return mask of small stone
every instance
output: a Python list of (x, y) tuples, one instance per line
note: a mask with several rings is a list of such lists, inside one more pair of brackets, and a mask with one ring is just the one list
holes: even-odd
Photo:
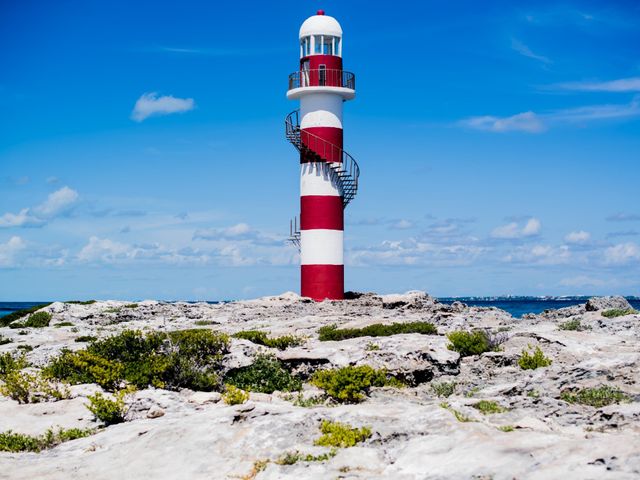
[(189, 397), (188, 402), (193, 403), (199, 405), (210, 404), (219, 402), (221, 398), (221, 394), (217, 392), (195, 392)]
[(152, 419), (161, 417), (165, 415), (165, 414), (164, 410), (158, 407), (152, 407), (147, 413), (146, 417)]

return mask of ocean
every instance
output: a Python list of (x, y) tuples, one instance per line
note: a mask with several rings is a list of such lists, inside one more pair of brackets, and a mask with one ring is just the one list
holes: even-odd
[[(513, 316), (518, 318), (527, 313), (533, 313), (537, 314), (549, 309), (556, 309), (579, 304), (586, 302), (589, 297), (477, 297), (443, 297), (438, 299), (444, 303), (451, 303), (455, 301), (460, 301), (471, 306), (496, 307), (504, 310), (508, 312)], [(29, 308), (38, 304), (49, 303), (43, 301), (41, 302), (0, 302), (0, 317), (21, 309)], [(636, 297), (628, 298), (629, 302), (636, 310), (640, 310), (640, 298)]]

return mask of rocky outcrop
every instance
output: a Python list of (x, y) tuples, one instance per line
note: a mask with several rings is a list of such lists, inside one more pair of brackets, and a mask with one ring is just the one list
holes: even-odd
[[(225, 372), (250, 365), (259, 353), (276, 356), (289, 370), (307, 380), (316, 370), (361, 364), (383, 369), (408, 383), (405, 388), (372, 388), (364, 402), (353, 404), (299, 402), (297, 394), (277, 392), (272, 394), (252, 393), (249, 402), (231, 407), (221, 400), (221, 393), (143, 389), (129, 396), (126, 423), (109, 426), (94, 435), (66, 443), (43, 453), (0, 454), (0, 478), (27, 479), (89, 478), (94, 479), (128, 478), (251, 479), (456, 479), (637, 478), (640, 470), (640, 314), (605, 319), (602, 310), (630, 308), (622, 297), (595, 298), (582, 305), (515, 319), (500, 309), (471, 307), (458, 302), (448, 306), (422, 292), (392, 295), (350, 293), (345, 301), (316, 303), (290, 292), (278, 296), (216, 305), (146, 301), (134, 306), (115, 301), (83, 305), (55, 303), (46, 308), (53, 316), (50, 328), (0, 331), (11, 342), (0, 346), (0, 353), (22, 350), (33, 365), (43, 365), (64, 348), (78, 349), (87, 344), (74, 340), (82, 336), (105, 337), (131, 328), (145, 331), (205, 328), (232, 334), (242, 330), (262, 330), (273, 336), (294, 335), (304, 339), (301, 345), (278, 350), (233, 337), (223, 364)], [(88, 396), (102, 390), (95, 384), (71, 386), (69, 400), (24, 405), (0, 396), (0, 430), (36, 435), (51, 427), (86, 428), (98, 426), (86, 407)], [(319, 327), (361, 328), (374, 324), (430, 322), (437, 326), (438, 335), (402, 334), (384, 337), (360, 337), (339, 341), (319, 341)], [(370, 427), (373, 436), (356, 447), (340, 449), (331, 457), (327, 448), (314, 445), (323, 419)], [(501, 339), (500, 350), (462, 358), (448, 347), (447, 334), (455, 330), (482, 329)], [(567, 393), (604, 386), (624, 393), (624, 401), (603, 406), (567, 402)], [(533, 352), (537, 346), (553, 362), (545, 368), (522, 370), (518, 363), (524, 351)], [(320, 459), (278, 462), (286, 452), (297, 452)], [(311, 399), (323, 392), (305, 383), (300, 399)], [(581, 329), (561, 330), (567, 320), (579, 320)], [(480, 401), (492, 402), (494, 413), (481, 413)]]

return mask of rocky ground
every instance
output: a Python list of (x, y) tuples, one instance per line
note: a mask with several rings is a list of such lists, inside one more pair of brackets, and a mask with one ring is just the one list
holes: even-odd
[[(216, 305), (144, 301), (134, 308), (115, 301), (81, 305), (54, 303), (44, 309), (53, 315), (50, 327), (22, 329), (0, 328), (0, 335), (13, 341), (0, 347), (0, 354), (22, 347), (33, 366), (44, 365), (63, 348), (78, 349), (87, 345), (73, 340), (84, 335), (104, 337), (129, 329), (165, 331), (198, 327), (229, 333), (251, 329), (268, 331), (273, 336), (292, 334), (306, 338), (303, 345), (276, 351), (235, 337), (225, 361), (227, 369), (250, 364), (258, 351), (271, 350), (290, 370), (306, 378), (315, 370), (350, 365), (367, 365), (385, 369), (410, 385), (404, 388), (373, 388), (363, 403), (297, 406), (295, 394), (251, 394), (249, 402), (230, 406), (220, 400), (220, 393), (145, 389), (131, 396), (127, 422), (100, 429), (94, 434), (39, 453), (0, 453), (0, 478), (23, 479), (145, 478), (164, 479), (260, 479), (459, 479), (640, 478), (640, 314), (606, 318), (602, 311), (626, 306), (623, 298), (592, 299), (584, 305), (517, 319), (498, 309), (441, 304), (421, 292), (401, 295), (361, 295), (347, 301), (315, 303), (293, 294)], [(0, 430), (36, 435), (53, 426), (86, 428), (99, 426), (85, 406), (88, 395), (101, 389), (94, 384), (72, 386), (70, 399), (24, 405), (0, 396)], [(289, 466), (276, 463), (286, 452), (320, 455), (329, 450), (315, 445), (321, 421), (328, 419), (371, 428), (372, 437), (355, 447), (339, 449), (336, 455), (324, 461), (298, 461)], [(319, 342), (317, 328), (327, 325), (356, 328), (374, 323), (429, 321), (437, 326), (438, 335), (408, 334)], [(501, 340), (500, 350), (463, 358), (447, 348), (447, 333), (458, 329), (486, 328)], [(599, 408), (560, 400), (562, 390), (608, 385), (626, 393), (628, 401)], [(523, 350), (538, 346), (553, 363), (548, 367), (525, 371), (517, 364)], [(472, 406), (484, 399), (497, 402), (505, 411), (485, 415)], [(433, 387), (442, 382), (455, 382), (455, 392), (447, 398), (439, 397)], [(578, 318), (583, 330), (562, 331), (560, 324)], [(305, 382), (303, 396), (307, 399), (322, 392)]]

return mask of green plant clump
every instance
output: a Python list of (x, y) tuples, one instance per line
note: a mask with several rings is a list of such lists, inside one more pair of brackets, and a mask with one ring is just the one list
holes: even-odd
[(453, 408), (449, 403), (445, 402), (444, 402), (440, 404), (440, 407), (447, 410), (451, 412), (459, 422), (464, 422), (462, 423), (471, 422), (476, 422), (472, 418)]
[(492, 344), (491, 338), (487, 332), (482, 330), (475, 330), (473, 331), (455, 331), (448, 334), (447, 337), (450, 342), (447, 346), (448, 349), (457, 352), (463, 357), (475, 355), (479, 355), (486, 352), (497, 350), (497, 345)]
[(228, 373), (225, 378), (225, 383), (233, 385), (244, 390), (270, 394), (277, 390), (285, 392), (298, 391), (302, 388), (302, 383), (300, 379), (290, 374), (276, 358), (268, 355), (257, 355), (254, 361), (251, 365), (233, 370)]
[(611, 309), (601, 312), (602, 316), (603, 316), (607, 318), (613, 318), (621, 316), (629, 315), (638, 313), (639, 312), (632, 308), (630, 309)]
[(530, 370), (548, 366), (552, 364), (552, 360), (545, 356), (541, 349), (537, 345), (532, 356), (527, 350), (523, 350), (521, 356), (518, 361), (518, 365), (524, 370)]
[(371, 387), (376, 387), (391, 386), (398, 387), (402, 386), (402, 382), (392, 377), (387, 379), (387, 372), (383, 369), (377, 370), (367, 365), (361, 366), (348, 366), (337, 369), (321, 370), (315, 372), (311, 378), (311, 383), (316, 386), (323, 389), (330, 397), (339, 402), (356, 403), (364, 399), (366, 394)]
[(560, 398), (569, 403), (586, 405), (598, 408), (615, 403), (619, 403), (628, 401), (631, 399), (620, 390), (604, 385), (596, 388), (587, 388), (581, 389), (576, 392), (566, 391), (562, 392)]
[(499, 426), (498, 429), (503, 432), (507, 433), (512, 432), (515, 430), (515, 427), (511, 425), (505, 425), (503, 426)]
[(303, 341), (300, 337), (289, 335), (271, 338), (269, 338), (266, 332), (255, 330), (248, 330), (246, 331), (240, 331), (233, 335), (234, 338), (245, 339), (250, 341), (253, 343), (265, 346), (272, 348), (276, 348), (280, 350), (284, 350), (289, 347), (301, 345)]
[(12, 343), (12, 340), (8, 338), (6, 338), (2, 336), (0, 336), (0, 345), (9, 344), (7, 343)]
[(456, 382), (442, 382), (438, 383), (431, 383), (431, 387), (434, 393), (439, 397), (448, 397), (452, 395), (455, 391), (456, 386)]
[(93, 342), (97, 340), (97, 337), (88, 335), (82, 335), (84, 336), (79, 336), (74, 339), (74, 341), (79, 343), (84, 342)]
[(561, 330), (570, 331), (582, 331), (590, 329), (590, 327), (581, 325), (581, 319), (574, 319), (566, 321), (560, 324), (558, 328)]
[(3, 376), (15, 371), (19, 371), (28, 366), (28, 362), (23, 354), (17, 357), (15, 357), (11, 352), (7, 352), (0, 355), (0, 379)]
[(227, 385), (225, 391), (222, 395), (222, 399), (226, 404), (231, 405), (244, 404), (249, 398), (249, 393), (243, 390), (232, 385)]
[(63, 429), (61, 428), (57, 430), (49, 429), (43, 435), (37, 436), (33, 436), (16, 433), (9, 431), (0, 433), (0, 451), (11, 452), (38, 452), (56, 446), (61, 443), (89, 436), (95, 431), (91, 429), (86, 430), (74, 428), (70, 429)]
[(63, 302), (67, 304), (86, 305), (90, 305), (96, 303), (96, 300), (89, 300), (83, 301), (76, 300), (72, 301), (69, 301)]
[(128, 303), (130, 304), (125, 304), (124, 308), (133, 309), (135, 309), (139, 307), (139, 304), (137, 303)]
[(328, 452), (323, 454), (317, 455), (307, 454), (303, 454), (297, 451), (291, 452), (286, 452), (274, 462), (277, 464), (280, 465), (292, 465), (300, 461), (305, 462), (320, 462), (328, 460), (336, 456), (338, 451), (337, 448), (333, 448)]
[(223, 356), (228, 352), (228, 336), (208, 330), (194, 329), (169, 332), (155, 332), (145, 336), (139, 331), (127, 330), (117, 335), (93, 342), (85, 349), (74, 352), (65, 350), (44, 369), (49, 376), (73, 383), (96, 383), (108, 390), (112, 391), (125, 381), (139, 388), (151, 386), (173, 390), (184, 388), (203, 391), (210, 391), (220, 388), (220, 380), (218, 374)]
[(9, 327), (13, 329), (22, 328), (41, 328), (48, 327), (50, 323), (52, 317), (50, 313), (42, 311), (38, 311), (30, 315), (26, 321), (22, 322), (15, 322), (10, 324)]
[(477, 403), (471, 406), (476, 409), (485, 415), (489, 414), (493, 414), (502, 413), (506, 411), (506, 409), (502, 407), (495, 401), (482, 400)]
[(98, 392), (87, 397), (90, 402), (87, 407), (94, 415), (97, 419), (101, 421), (107, 426), (124, 422), (126, 413), (128, 409), (125, 402), (126, 396), (133, 393), (136, 389), (126, 388), (115, 393), (112, 399), (105, 397), (102, 393)]
[(432, 323), (419, 321), (419, 322), (384, 324), (375, 324), (367, 326), (363, 328), (339, 329), (334, 325), (322, 327), (318, 330), (320, 341), (335, 341), (366, 336), (379, 337), (400, 334), (418, 333), (428, 335), (437, 335), (437, 329)]
[(73, 327), (74, 325), (73, 323), (68, 321), (64, 321), (54, 325), (55, 328), (58, 328), (70, 326)]
[(15, 321), (39, 310), (52, 304), (50, 303), (46, 303), (44, 304), (40, 304), (26, 309), (18, 310), (0, 318), (0, 327), (5, 327), (9, 325)]
[(370, 427), (354, 428), (348, 424), (323, 420), (320, 427), (322, 435), (315, 441), (315, 445), (340, 448), (346, 448), (354, 446), (358, 443), (362, 442), (371, 437), (372, 433)]

